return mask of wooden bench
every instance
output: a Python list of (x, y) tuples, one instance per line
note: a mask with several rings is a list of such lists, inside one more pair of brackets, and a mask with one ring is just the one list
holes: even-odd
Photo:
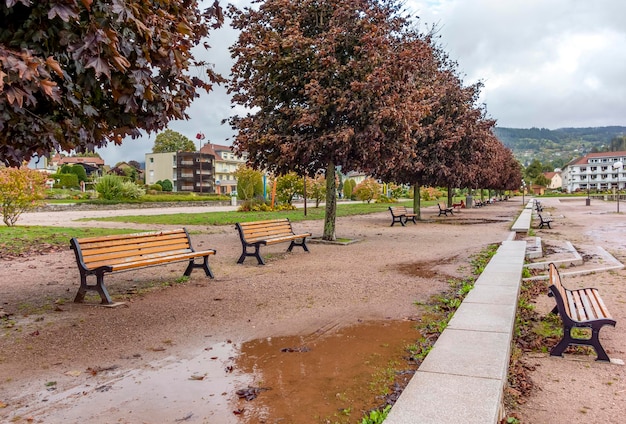
[[(287, 252), (291, 252), (294, 246), (301, 246), (307, 253), (309, 250), (306, 244), (306, 237), (310, 237), (311, 233), (294, 234), (290, 220), (286, 218), (280, 219), (241, 223), (237, 223), (236, 227), (239, 232), (243, 251), (237, 263), (242, 264), (247, 256), (253, 256), (257, 258), (259, 265), (265, 265), (265, 263), (260, 255), (260, 246), (267, 245), (285, 242), (290, 242)], [(254, 248), (254, 252), (249, 252), (247, 248)]]
[(416, 225), (416, 219), (417, 215), (414, 213), (409, 213), (407, 208), (404, 206), (399, 206), (391, 207), (390, 205), (389, 209), (391, 213), (392, 217), (392, 221), (391, 226), (392, 226), (397, 222), (401, 223), (404, 227), (406, 222), (411, 221)]
[[(562, 285), (560, 275), (555, 265), (552, 262), (549, 266), (549, 295), (555, 298), (556, 306), (551, 312), (560, 314), (563, 325), (563, 337), (559, 343), (553, 347), (550, 354), (554, 356), (560, 356), (569, 345), (579, 345), (590, 346), (595, 349), (598, 361), (611, 361), (600, 343), (599, 338), (600, 329), (606, 325), (616, 326), (616, 321), (612, 318), (598, 292), (596, 288), (586, 288), (574, 290), (569, 290)], [(573, 328), (586, 328), (591, 330), (591, 338), (577, 338), (572, 335)]]
[(534, 202), (535, 208), (537, 212), (543, 212), (543, 207), (540, 202), (541, 201), (534, 200)]
[[(80, 274), (81, 285), (73, 302), (83, 302), (86, 292), (91, 290), (99, 293), (102, 304), (114, 304), (103, 282), (105, 272), (109, 273), (159, 265), (181, 261), (189, 261), (183, 276), (189, 276), (194, 268), (202, 268), (207, 276), (214, 278), (213, 274), (209, 267), (208, 260), (209, 256), (216, 254), (216, 250), (195, 251), (192, 246), (190, 238), (186, 228), (176, 230), (82, 238), (71, 238), (70, 245), (74, 251)], [(88, 275), (96, 275), (96, 285), (87, 284)], [(196, 263), (195, 259), (203, 259), (202, 263)]]
[(438, 216), (444, 215), (447, 216), (448, 214), (453, 215), (453, 208), (451, 207), (447, 207), (443, 202), (439, 202), (438, 204), (439, 212)]
[(466, 208), (466, 206), (463, 200), (461, 200), (460, 203), (453, 203), (452, 205), (453, 209), (462, 209)]
[(552, 222), (552, 218), (549, 216), (544, 217), (540, 214), (542, 213), (538, 213), (538, 216), (540, 220), (540, 223), (538, 228), (542, 229), (545, 225), (546, 226), (550, 229), (551, 229), (550, 223)]

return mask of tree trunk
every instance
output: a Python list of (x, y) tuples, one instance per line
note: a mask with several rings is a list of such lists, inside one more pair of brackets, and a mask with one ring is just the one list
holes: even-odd
[(421, 205), (420, 188), (420, 184), (415, 183), (414, 188), (414, 196), (413, 205), (414, 213), (416, 214), (416, 218), (417, 220), (421, 220)]
[(447, 189), (447, 194), (448, 192), (447, 199), (447, 205), (448, 207), (452, 207), (453, 203), (453, 196), (452, 187), (448, 186)]
[(335, 169), (335, 164), (331, 161), (328, 165), (326, 171), (326, 200), (325, 211), (324, 230), (322, 238), (323, 240), (332, 241), (336, 240), (335, 224), (336, 218), (336, 192)]

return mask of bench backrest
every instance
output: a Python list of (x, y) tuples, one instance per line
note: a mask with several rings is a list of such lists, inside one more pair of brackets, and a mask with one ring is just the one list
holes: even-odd
[(193, 251), (187, 231), (183, 229), (142, 233), (82, 238), (72, 238), (70, 244), (76, 254), (77, 260), (87, 269), (92, 269), (102, 266), (110, 266), (142, 259), (159, 257), (180, 253), (187, 253)]
[(558, 305), (559, 300), (556, 296), (558, 295), (565, 309), (566, 314), (571, 317), (571, 313), (570, 304), (567, 300), (568, 298), (566, 290), (562, 285), (560, 275), (556, 267), (553, 263), (549, 263), (549, 279), (550, 289), (552, 293), (555, 297)]
[(562, 304), (567, 316), (577, 321), (585, 321), (603, 318), (612, 318), (602, 299), (598, 296), (598, 289), (590, 288), (570, 291), (562, 285), (560, 275), (555, 265), (552, 262), (549, 266), (549, 274), (550, 290), (555, 298), (557, 305)]
[(406, 215), (408, 213), (406, 207), (404, 206), (396, 206), (394, 207), (389, 207), (389, 208), (391, 212), (394, 216)]
[(441, 210), (444, 210), (449, 208), (444, 204), (446, 203), (440, 202), (439, 201), (438, 205)]
[(283, 219), (269, 220), (251, 222), (237, 223), (236, 226), (243, 240), (249, 243), (253, 243), (268, 239), (294, 235), (291, 224), (288, 218)]

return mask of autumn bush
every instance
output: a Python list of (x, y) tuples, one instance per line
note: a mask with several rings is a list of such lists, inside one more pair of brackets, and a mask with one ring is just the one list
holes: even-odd
[(372, 178), (368, 178), (356, 186), (354, 190), (354, 193), (357, 199), (369, 203), (373, 200), (379, 198), (381, 189), (380, 184), (373, 179)]
[(427, 201), (432, 200), (436, 200), (443, 196), (444, 193), (436, 188), (432, 187), (421, 187), (420, 190), (420, 195), (421, 199)]
[(25, 168), (6, 168), (0, 169), (0, 212), (3, 218), (3, 222), (8, 226), (13, 226), (22, 213), (31, 210), (40, 205), (45, 196), (45, 177), (41, 172)]

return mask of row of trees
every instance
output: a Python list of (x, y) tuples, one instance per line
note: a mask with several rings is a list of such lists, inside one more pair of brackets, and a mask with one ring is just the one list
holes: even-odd
[[(193, 57), (193, 48), (205, 42), (211, 29), (222, 25), (222, 10), (217, 3), (202, 11), (197, 0), (160, 2), (158, 6), (142, 1), (67, 0), (63, 4), (17, 0), (0, 3), (0, 161), (16, 167), (33, 155), (43, 155), (53, 151), (89, 151), (113, 142), (166, 128), (170, 119), (188, 119), (185, 111), (201, 89), (210, 90), (212, 83), (227, 82), (233, 103), (251, 112), (228, 120), (236, 132), (235, 149), (249, 154), (250, 164), (279, 176), (294, 172), (299, 176), (326, 173), (326, 214), (323, 238), (335, 239), (336, 182), (335, 169), (362, 171), (382, 180), (419, 186), (516, 188), (521, 180), (520, 166), (493, 136), (494, 121), (487, 118), (484, 108), (476, 103), (482, 85), (464, 86), (454, 63), (435, 41), (433, 31), (422, 33), (404, 11), (400, 0), (356, 0), (348, 2), (329, 0), (267, 0), (258, 4), (258, 9), (227, 7), (234, 28), (241, 31), (238, 41), (230, 48), (234, 62), (229, 82)], [(192, 76), (191, 67), (207, 71), (203, 78)]]
[[(395, 0), (357, 0), (346, 2), (327, 0), (267, 0), (259, 5), (259, 9), (228, 7), (234, 28), (241, 31), (238, 40), (230, 49), (234, 62), (229, 88), (234, 104), (245, 107), (249, 113), (232, 117), (229, 122), (237, 132), (234, 146), (238, 152), (248, 152), (250, 165), (278, 174), (314, 175), (321, 170), (325, 171), (327, 186), (325, 219), (323, 239), (335, 240), (336, 190), (335, 168), (340, 166), (343, 172), (360, 170), (384, 181), (413, 185), (417, 194), (421, 185), (502, 189), (516, 189), (521, 184), (521, 166), (492, 133), (495, 121), (487, 118), (484, 108), (477, 104), (481, 84), (464, 86), (454, 63), (435, 42), (434, 31), (422, 34), (411, 19), (403, 15), (402, 3)], [(415, 195), (415, 207), (418, 212), (420, 195)]]

